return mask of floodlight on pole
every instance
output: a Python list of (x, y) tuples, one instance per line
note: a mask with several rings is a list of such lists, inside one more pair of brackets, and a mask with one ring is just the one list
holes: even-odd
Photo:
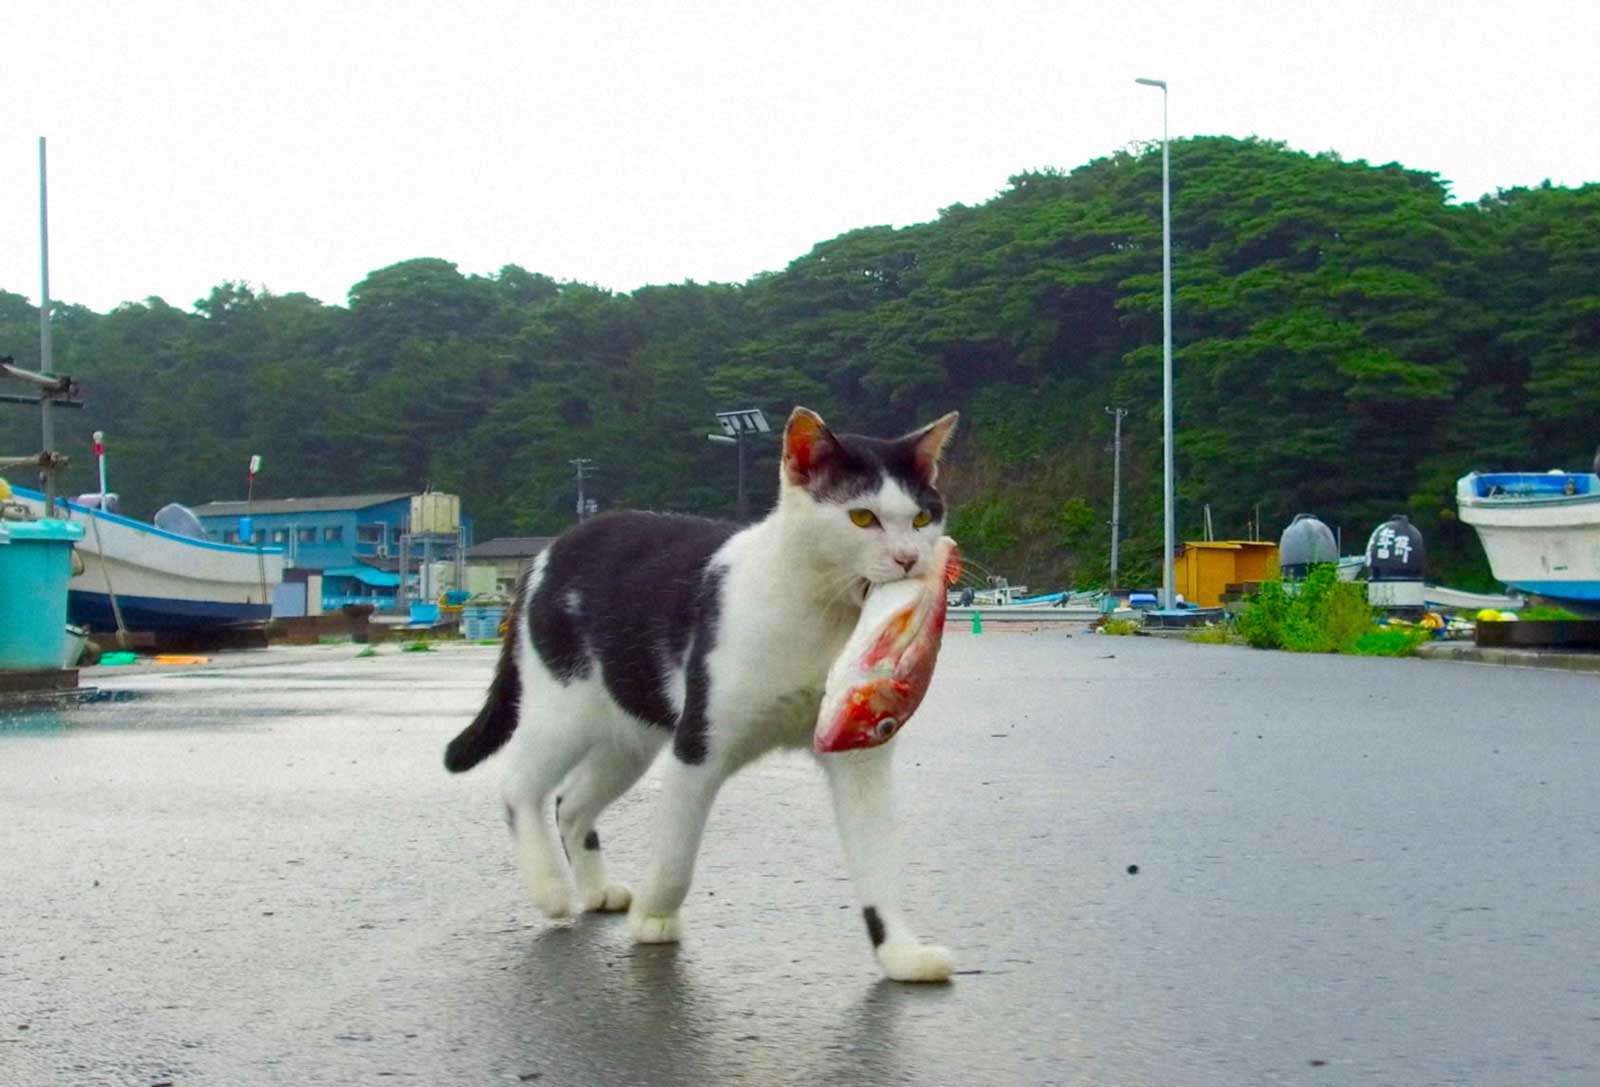
[(707, 435), (712, 441), (732, 441), (736, 446), (737, 466), (736, 519), (741, 522), (747, 521), (747, 508), (745, 484), (745, 463), (744, 440), (746, 435), (765, 434), (772, 430), (762, 410), (752, 408), (714, 413), (725, 435)]
[(1164, 496), (1163, 509), (1164, 531), (1162, 608), (1169, 610), (1175, 606), (1174, 583), (1175, 522), (1174, 507), (1173, 380), (1170, 177), (1170, 162), (1168, 142), (1168, 88), (1165, 80), (1135, 78), (1137, 84), (1159, 88), (1163, 95), (1162, 162), (1163, 284), (1163, 402)]

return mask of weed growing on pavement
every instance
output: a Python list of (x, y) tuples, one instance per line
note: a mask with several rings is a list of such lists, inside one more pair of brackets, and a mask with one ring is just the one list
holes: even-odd
[(1418, 627), (1412, 628), (1390, 627), (1386, 628), (1374, 628), (1363, 633), (1354, 642), (1350, 652), (1365, 656), (1389, 656), (1396, 657), (1413, 655), (1417, 647), (1430, 639), (1432, 633), (1425, 628)]

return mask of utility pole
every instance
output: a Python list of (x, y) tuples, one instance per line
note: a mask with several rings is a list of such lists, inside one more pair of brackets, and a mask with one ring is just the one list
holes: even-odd
[(596, 467), (595, 461), (589, 458), (579, 457), (568, 460), (570, 464), (575, 468), (578, 492), (576, 508), (579, 522), (585, 519), (589, 512), (585, 497), (584, 482), (587, 475), (593, 472)]
[(1120, 516), (1120, 477), (1121, 431), (1122, 420), (1127, 414), (1127, 409), (1106, 407), (1104, 410), (1114, 418), (1114, 431), (1113, 454), (1114, 458), (1113, 503), (1111, 526), (1111, 542), (1109, 588), (1115, 589), (1118, 584), (1119, 564)]

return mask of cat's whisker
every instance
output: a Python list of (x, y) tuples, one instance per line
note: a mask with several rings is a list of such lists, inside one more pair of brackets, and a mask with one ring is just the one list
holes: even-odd
[(836, 584), (824, 586), (823, 601), (826, 606), (831, 607), (838, 605), (859, 603), (861, 578), (852, 574), (845, 574), (840, 576)]

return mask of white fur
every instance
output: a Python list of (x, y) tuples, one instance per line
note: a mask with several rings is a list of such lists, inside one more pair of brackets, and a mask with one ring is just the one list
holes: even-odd
[[(638, 894), (608, 880), (600, 851), (582, 848), (601, 811), (634, 783), (671, 737), (668, 730), (632, 719), (607, 693), (598, 670), (565, 685), (547, 672), (526, 639), (519, 640), (517, 661), (523, 684), (519, 721), (508, 747), (505, 798), (513, 813), (521, 869), (537, 906), (550, 917), (565, 916), (572, 908), (571, 874), (582, 909), (630, 909), (629, 928), (639, 942), (675, 942), (682, 931), (679, 917), (710, 808), (723, 782), (743, 765), (773, 748), (809, 746), (827, 670), (854, 628), (865, 583), (898, 580), (909, 573), (897, 557), (915, 559), (910, 575), (922, 572), (943, 529), (941, 520), (915, 529), (916, 501), (894, 481), (843, 506), (819, 501), (784, 477), (779, 504), (767, 519), (731, 537), (712, 560), (722, 570), (724, 601), (714, 649), (708, 654), (707, 759), (692, 766), (671, 755), (665, 760), (652, 859)], [(946, 981), (952, 968), (948, 951), (919, 943), (898, 906), (888, 792), (891, 744), (859, 753), (822, 756), (850, 874), (863, 905), (876, 909), (885, 933), (876, 953), (885, 975), (903, 981)], [(670, 704), (681, 712), (687, 690), (681, 661), (665, 683)], [(849, 508), (872, 509), (879, 523), (865, 530), (849, 521)], [(543, 555), (533, 568), (527, 602), (546, 572)], [(553, 794), (560, 802), (554, 835), (545, 805)], [(569, 595), (562, 602), (575, 611), (582, 603)]]

